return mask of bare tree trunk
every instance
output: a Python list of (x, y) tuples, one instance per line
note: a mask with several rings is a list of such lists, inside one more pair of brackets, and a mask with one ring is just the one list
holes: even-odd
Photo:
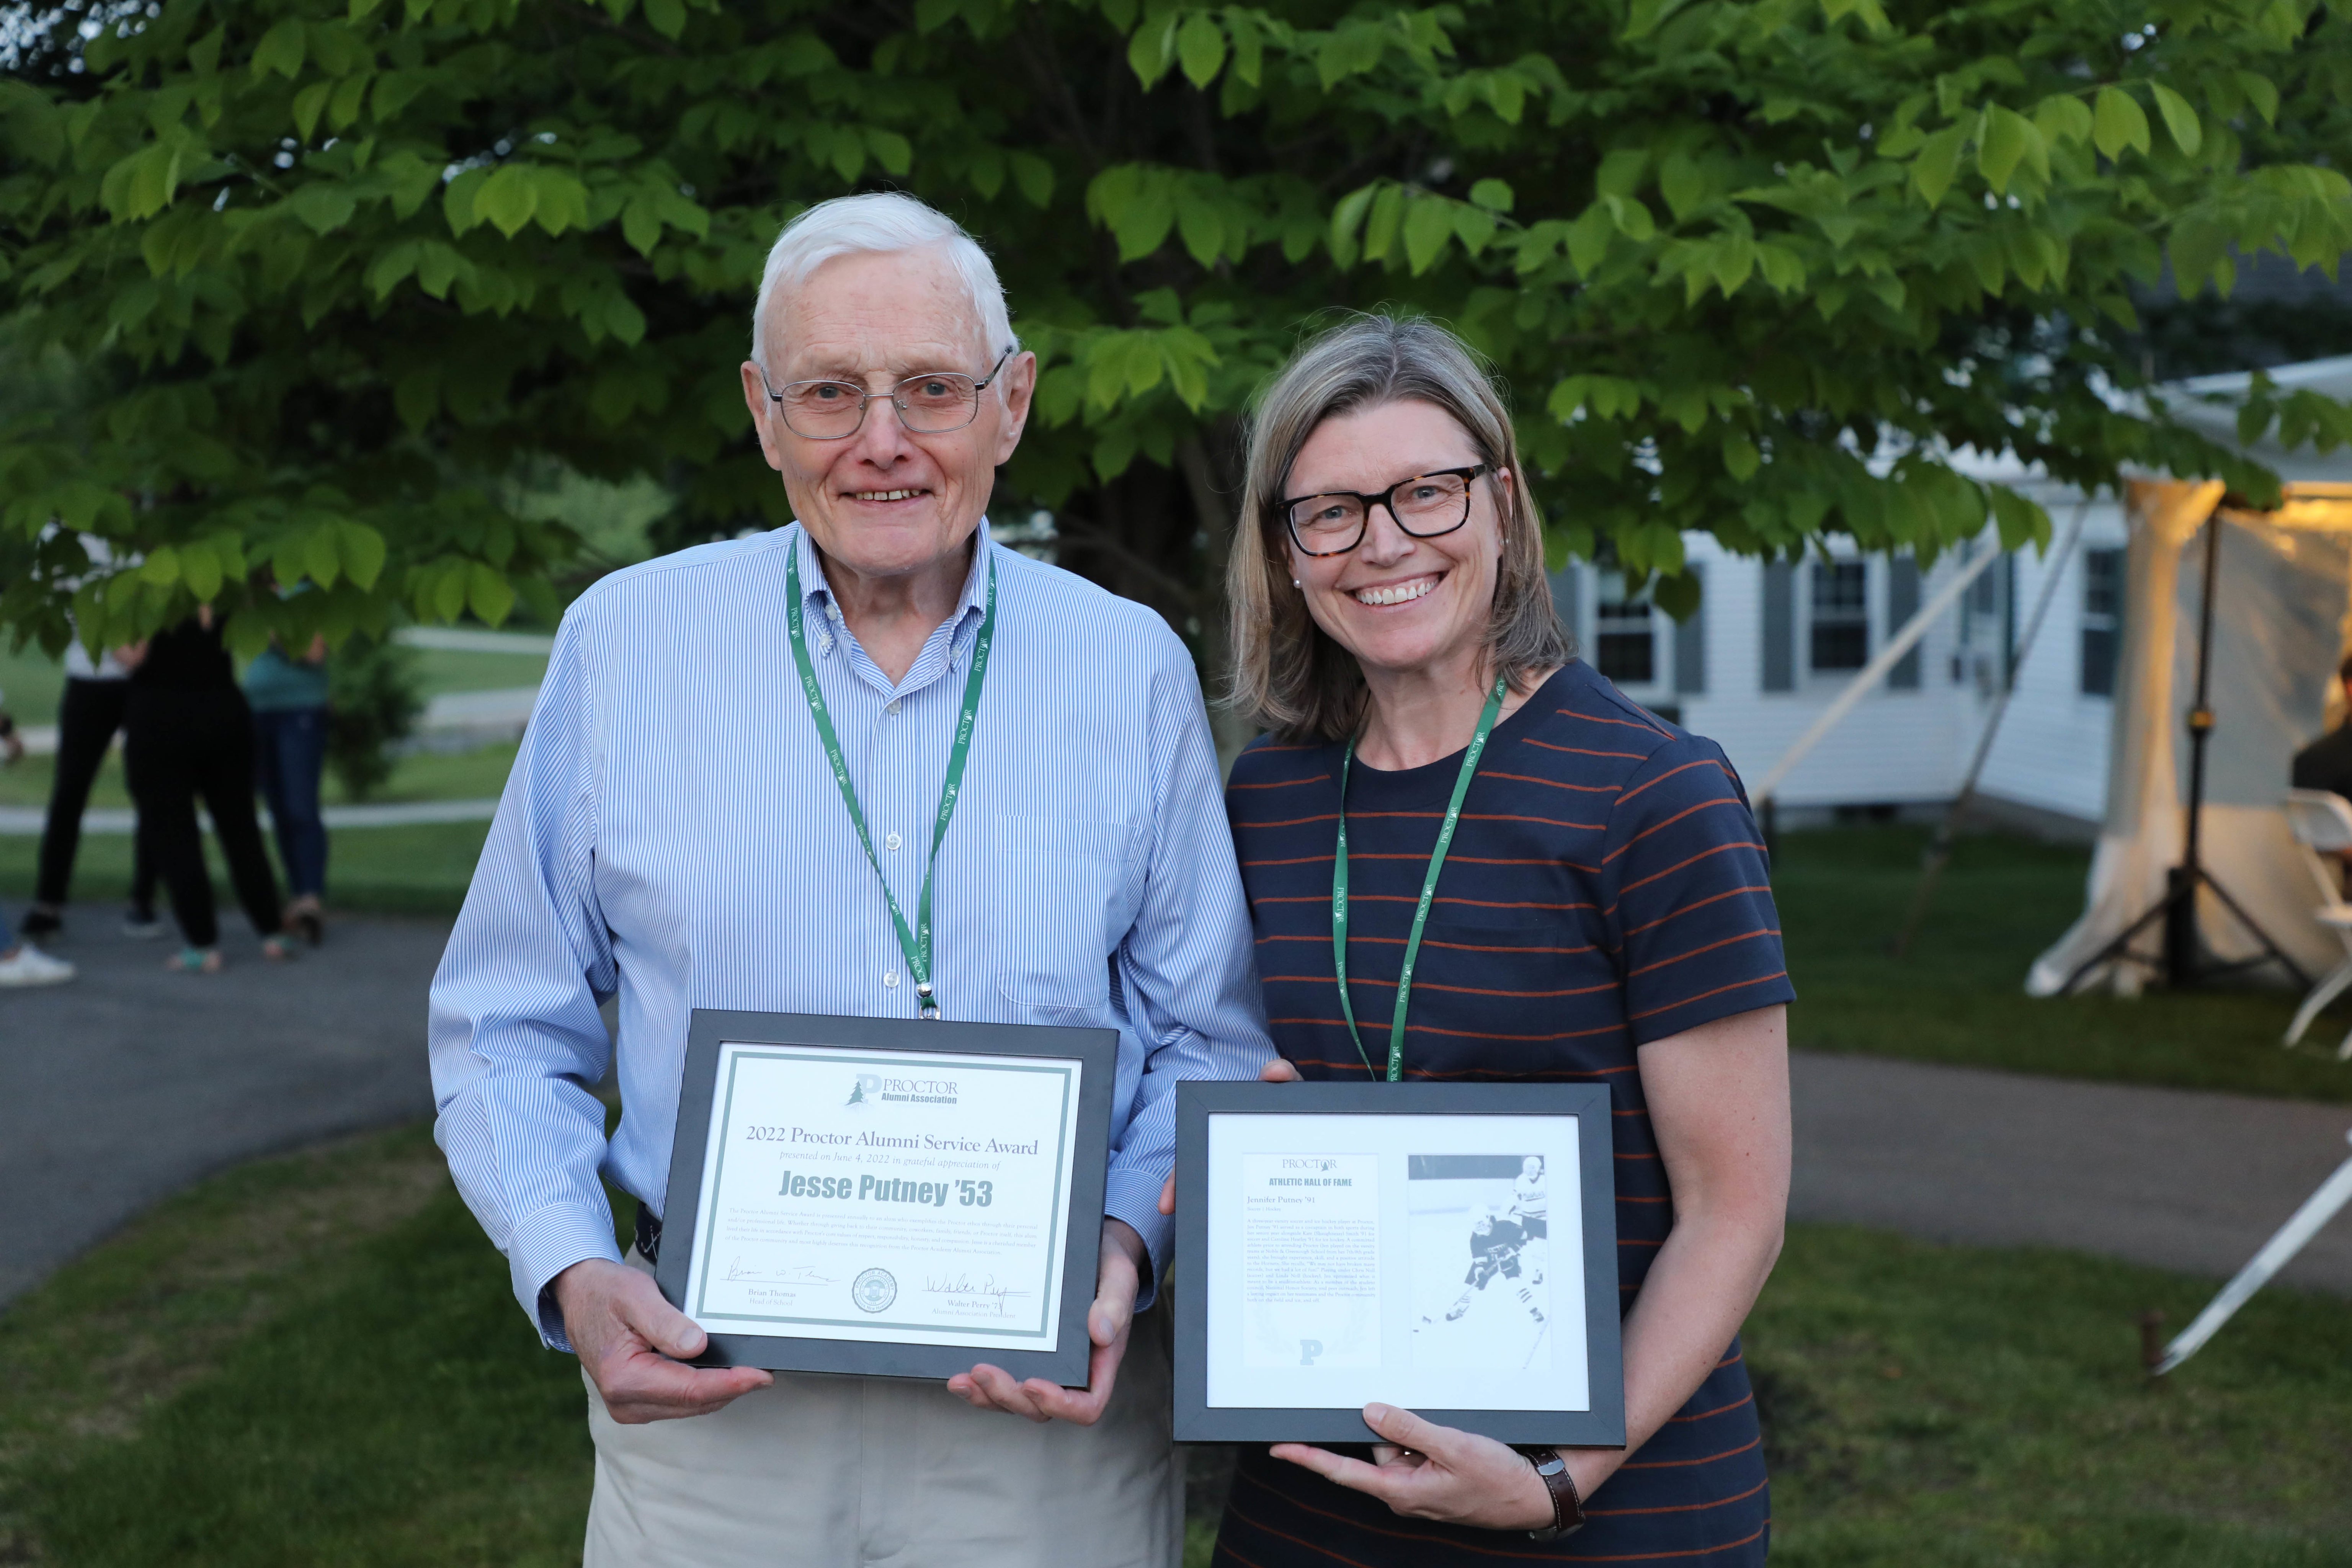
[(1223, 771), (1228, 772), (1234, 758), (1253, 737), (1252, 727), (1223, 700), (1230, 681), (1233, 654), (1226, 608), (1225, 579), (1234, 523), (1232, 508), (1241, 489), (1234, 462), (1218, 463), (1217, 451), (1235, 456), (1236, 432), (1228, 421), (1218, 421), (1206, 435), (1188, 435), (1178, 441), (1174, 453), (1187, 487), (1200, 532), (1204, 582), (1198, 596), (1202, 679), (1209, 700), (1209, 713)]

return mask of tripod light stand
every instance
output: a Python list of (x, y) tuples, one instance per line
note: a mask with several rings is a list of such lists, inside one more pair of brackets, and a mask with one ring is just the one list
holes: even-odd
[[(2187, 721), (2190, 742), (2189, 784), (2182, 860), (2168, 871), (2166, 893), (2068, 976), (2059, 994), (2072, 994), (2090, 974), (2111, 963), (2133, 963), (2151, 970), (2174, 988), (2185, 988), (2275, 961), (2285, 967), (2305, 989), (2311, 979), (2201, 864), (2200, 833), (2208, 746), (2217, 721), (2209, 702), (2219, 543), (2222, 520), (2219, 509), (2206, 520), (2196, 692)], [(2263, 949), (2255, 957), (2231, 962), (2209, 962), (2200, 937), (2196, 899), (2200, 889), (2209, 889)], [(2131, 950), (2136, 938), (2160, 920), (2163, 931), (2162, 953), (2156, 959)]]

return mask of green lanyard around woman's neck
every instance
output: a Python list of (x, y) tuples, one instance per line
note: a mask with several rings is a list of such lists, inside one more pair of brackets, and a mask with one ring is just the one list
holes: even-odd
[(787, 573), (787, 616), (789, 637), (803, 689), (838, 788), (867, 858), (877, 877), (905, 957), (921, 1018), (938, 1019), (941, 1013), (933, 983), (931, 912), (935, 863), (959, 797), (991, 650), (995, 607), (995, 560), (990, 556), (985, 611), (971, 651), (971, 662), (940, 801), (919, 898), (917, 921), (911, 929), (885, 877), (806, 647), (798, 563), (798, 545), (790, 552)]
[[(1414, 966), (1439, 878), (1472, 778), (1496, 720), (1507, 687), (1507, 678), (1498, 676), (1481, 712), (1477, 726), (1464, 757), (1427, 869), (1410, 930), (1394, 1004), (1386, 1078), (1392, 1083), (1401, 1079), (1407, 1014)], [(1353, 1012), (1347, 971), (1349, 876), (1346, 795), (1356, 741), (1351, 737), (1343, 754), (1338, 833), (1332, 891), (1332, 925), (1335, 965), (1342, 1009), (1352, 1038), (1369, 1073), (1378, 1076), (1364, 1047)]]

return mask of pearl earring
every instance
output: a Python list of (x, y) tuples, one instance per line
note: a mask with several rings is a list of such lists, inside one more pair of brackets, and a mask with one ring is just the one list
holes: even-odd
[(1292, 581), (1292, 584), (1295, 589), (1301, 588), (1302, 585), (1300, 580), (1294, 578)]

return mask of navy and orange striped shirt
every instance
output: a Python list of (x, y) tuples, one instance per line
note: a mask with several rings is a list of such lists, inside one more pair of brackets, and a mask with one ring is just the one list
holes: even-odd
[[(1637, 1047), (1710, 1021), (1792, 999), (1762, 847), (1743, 791), (1718, 747), (1650, 715), (1582, 662), (1570, 661), (1496, 728), (1468, 794), (1417, 958), (1404, 1052), (1407, 1077), (1457, 1081), (1564, 1080), (1605, 1082), (1612, 1096), (1621, 1289), (1629, 1308), (1673, 1223), (1672, 1197), (1643, 1097)], [(1220, 1536), (1217, 1562), (1241, 1568), (1478, 1564), (1536, 1562), (1762, 1563), (1769, 1536), (1769, 1497), (1749, 1384), (1736, 1342), (1689, 1403), (1588, 1500), (1588, 1528), (1554, 1542), (1400, 1518), (1384, 1505), (1251, 1448), (1244, 1451)], [(1341, 747), (1259, 741), (1236, 760), (1227, 795), (1275, 1045), (1311, 1079), (1372, 1077), (1340, 1015), (1331, 943), (1330, 899)], [(1461, 759), (1394, 773), (1354, 765), (1349, 784), (1350, 990), (1365, 1047), (1384, 1071), (1390, 1019), (1412, 912)]]

